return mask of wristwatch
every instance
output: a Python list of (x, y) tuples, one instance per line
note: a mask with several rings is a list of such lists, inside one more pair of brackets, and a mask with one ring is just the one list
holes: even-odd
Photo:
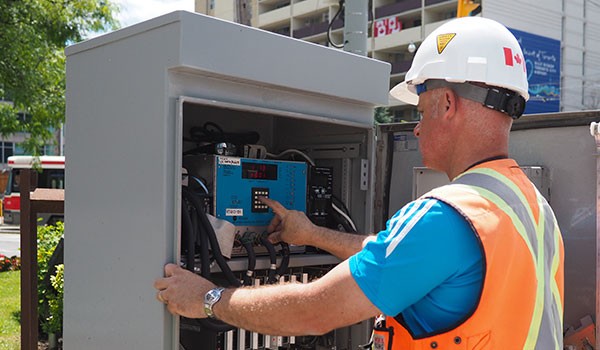
[(210, 290), (205, 294), (204, 299), (204, 311), (206, 315), (210, 318), (216, 318), (213, 312), (213, 306), (221, 299), (221, 295), (225, 288), (221, 287), (217, 287)]

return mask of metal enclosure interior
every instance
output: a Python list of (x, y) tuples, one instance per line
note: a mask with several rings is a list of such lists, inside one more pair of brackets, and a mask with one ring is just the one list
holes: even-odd
[[(183, 141), (191, 127), (211, 120), (227, 131), (254, 130), (261, 135), (260, 144), (275, 152), (292, 147), (304, 150), (315, 159), (318, 165), (331, 166), (339, 180), (333, 189), (349, 206), (360, 230), (370, 231), (372, 227), (375, 140), (372, 121), (374, 106), (386, 103), (390, 65), (378, 61), (205, 16), (186, 12), (175, 12), (67, 48), (67, 166), (65, 256), (64, 349), (178, 349), (178, 321), (155, 299), (154, 280), (162, 275), (164, 263), (178, 260), (179, 219), (182, 153), (189, 146)], [(227, 40), (214, 40), (215, 32)], [(295, 264), (312, 264), (310, 260)]]
[[(514, 123), (510, 136), (509, 155), (515, 159), (546, 198), (554, 210), (562, 233), (565, 247), (565, 289), (564, 318), (565, 330), (567, 326), (579, 327), (579, 321), (588, 314), (596, 317), (596, 298), (599, 292), (596, 283), (596, 259), (598, 248), (596, 233), (597, 208), (596, 203), (596, 150), (594, 138), (590, 136), (589, 123), (600, 120), (600, 112), (579, 112), (524, 116)], [(431, 170), (418, 173), (423, 165), (416, 140), (412, 134), (412, 130), (416, 124), (388, 124), (378, 127), (378, 174), (376, 188), (378, 194), (376, 200), (382, 206), (376, 206), (376, 230), (384, 227), (385, 219), (411, 200), (415, 184), (429, 184), (441, 181), (438, 173), (426, 179), (413, 178), (414, 174), (427, 177)], [(385, 193), (389, 193), (389, 198), (381, 197)]]
[[(413, 194), (412, 198), (415, 199), (423, 195), (433, 189), (447, 184), (450, 182), (446, 174), (441, 172), (430, 169), (426, 167), (413, 167)], [(537, 188), (543, 196), (547, 199), (549, 198), (549, 192), (547, 186), (547, 182), (546, 173), (543, 167), (539, 166), (520, 166), (529, 179)]]

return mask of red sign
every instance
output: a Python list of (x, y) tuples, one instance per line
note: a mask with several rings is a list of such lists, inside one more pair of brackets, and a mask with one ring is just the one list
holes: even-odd
[(394, 33), (399, 32), (402, 28), (402, 24), (398, 17), (391, 17), (389, 18), (382, 19), (375, 21), (374, 28), (374, 37), (380, 37)]

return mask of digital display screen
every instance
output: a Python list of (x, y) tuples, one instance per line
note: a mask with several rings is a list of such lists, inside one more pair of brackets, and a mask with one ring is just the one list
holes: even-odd
[(249, 162), (242, 162), (242, 178), (247, 179), (273, 180), (277, 180), (278, 174), (278, 168), (276, 164), (269, 164)]
[(323, 175), (319, 174), (312, 177), (312, 185), (318, 187), (322, 187), (324, 188), (328, 186), (329, 184), (329, 179), (327, 175)]

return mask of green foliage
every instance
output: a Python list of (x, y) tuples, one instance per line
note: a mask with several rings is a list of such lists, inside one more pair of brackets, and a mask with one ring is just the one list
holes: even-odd
[(61, 221), (54, 226), (38, 226), (38, 253), (37, 257), (38, 263), (38, 312), (43, 331), (47, 333), (59, 333), (62, 329), (63, 284), (64, 282), (64, 265), (57, 265), (55, 270), (48, 281), (46, 277), (48, 273), (50, 260), (55, 249), (63, 235), (64, 231), (64, 225)]
[(380, 124), (381, 123), (392, 123), (393, 121), (393, 115), (392, 115), (387, 107), (379, 107), (375, 108), (375, 113), (374, 118), (376, 123)]
[(88, 33), (111, 29), (115, 29), (118, 25), (112, 14), (118, 9), (107, 0), (2, 0), (0, 4), (0, 99), (11, 103), (0, 103), (0, 136), (6, 136), (18, 132), (25, 132), (31, 134), (23, 145), (27, 154), (39, 155), (41, 147), (53, 140), (52, 128), (57, 129), (64, 122), (65, 112), (65, 63), (64, 48), (69, 43), (81, 41)]
[(21, 274), (20, 271), (10, 271), (0, 273), (0, 350), (17, 350), (21, 349), (20, 344), (20, 279)]
[(55, 275), (51, 276), (51, 284), (55, 293), (52, 298), (48, 298), (49, 315), (46, 319), (47, 323), (45, 329), (46, 332), (51, 333), (58, 333), (62, 330), (63, 312), (64, 281), (64, 264), (60, 264), (56, 266)]

